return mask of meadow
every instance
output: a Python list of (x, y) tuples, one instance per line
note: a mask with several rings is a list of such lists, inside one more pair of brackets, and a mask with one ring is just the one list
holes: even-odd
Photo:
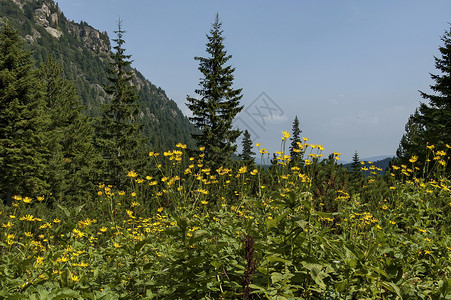
[[(301, 162), (293, 163), (285, 150), (286, 135), (272, 167), (233, 164), (212, 169), (203, 161), (202, 147), (198, 156), (189, 158), (185, 145), (179, 143), (175, 150), (148, 154), (153, 166), (145, 175), (129, 170), (130, 188), (123, 189), (99, 183), (97, 195), (85, 203), (56, 203), (50, 208), (45, 197), (31, 197), (16, 194), (12, 207), (0, 206), (0, 299), (361, 299), (451, 299), (451, 203), (450, 180), (444, 176), (449, 148), (439, 150), (429, 145), (430, 162), (426, 170), (415, 167), (416, 158), (412, 156), (411, 165), (394, 166), (385, 178), (370, 162), (361, 166), (372, 171), (372, 175), (355, 180), (338, 165), (339, 152), (323, 159), (324, 146), (310, 144), (306, 138), (297, 150), (304, 154)], [(258, 145), (259, 156), (269, 163), (270, 155)]]

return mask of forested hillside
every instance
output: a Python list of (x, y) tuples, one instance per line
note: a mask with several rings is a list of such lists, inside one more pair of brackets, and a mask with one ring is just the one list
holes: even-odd
[[(102, 32), (90, 26), (85, 22), (77, 23), (68, 20), (53, 0), (1, 0), (0, 5), (0, 23), (3, 24), (8, 19), (12, 26), (19, 31), (20, 35), (26, 42), (27, 46), (32, 52), (38, 66), (52, 55), (63, 67), (64, 76), (75, 84), (76, 91), (85, 106), (85, 113), (92, 117), (98, 116), (101, 103), (105, 102), (106, 95), (104, 87), (107, 82), (107, 71), (109, 66), (111, 50), (110, 40), (106, 32)], [(149, 139), (151, 147), (158, 149), (166, 149), (173, 148), (177, 142), (182, 142), (188, 145), (193, 145), (191, 134), (194, 128), (177, 106), (175, 102), (169, 99), (164, 90), (149, 82), (138, 70), (134, 69), (133, 83), (138, 87), (140, 110), (139, 116), (144, 126), (144, 132)]]

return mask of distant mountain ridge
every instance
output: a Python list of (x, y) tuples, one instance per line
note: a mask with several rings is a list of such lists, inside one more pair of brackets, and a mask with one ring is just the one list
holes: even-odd
[[(382, 156), (377, 156), (375, 157), (371, 157), (367, 159), (363, 159), (359, 160), (365, 164), (361, 166), (363, 167), (369, 167), (372, 165), (378, 168), (382, 169), (382, 171), (377, 171), (377, 174), (384, 175), (391, 162), (393, 158), (394, 157)], [(352, 171), (351, 163), (346, 163), (341, 165), (344, 165), (342, 166)], [(362, 173), (366, 176), (372, 175), (371, 174), (371, 170), (366, 170), (368, 171), (362, 171)], [(382, 158), (384, 159), (379, 159)]]
[[(361, 158), (360, 161), (368, 162), (369, 161), (373, 162), (378, 161), (385, 160), (387, 158), (393, 158), (394, 156), (393, 154), (392, 156), (386, 155), (381, 155), (377, 156), (369, 157), (365, 158)], [(348, 161), (340, 160), (339, 162), (343, 164), (349, 164), (353, 161)]]
[[(109, 65), (111, 50), (111, 44), (107, 33), (96, 29), (84, 22), (76, 23), (67, 19), (56, 3), (52, 0), (1, 0), (0, 5), (0, 25), (4, 23), (6, 17), (19, 32), (34, 55), (38, 64), (43, 62), (50, 54), (63, 64), (65, 76), (75, 84), (78, 94), (86, 107), (86, 113), (93, 117), (98, 116), (101, 105), (108, 99), (103, 87), (107, 82), (107, 72)], [(190, 135), (196, 129), (183, 114), (175, 102), (168, 98), (164, 90), (156, 86), (146, 79), (138, 70), (134, 69), (133, 84), (137, 86), (140, 99), (141, 109), (139, 115), (144, 125), (144, 132), (150, 139), (151, 146), (158, 149), (172, 149), (179, 141), (194, 147), (194, 141)]]

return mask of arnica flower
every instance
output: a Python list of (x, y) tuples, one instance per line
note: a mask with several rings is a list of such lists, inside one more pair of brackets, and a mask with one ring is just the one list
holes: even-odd
[(20, 220), (22, 221), (26, 220), (24, 221), (29, 221), (31, 222), (35, 220), (33, 216), (31, 215), (26, 215), (25, 217), (21, 217)]
[(256, 147), (260, 147), (261, 145), (262, 144), (258, 143), (257, 142)]
[(238, 172), (239, 174), (243, 174), (247, 172), (247, 167), (246, 166), (242, 166), (239, 170)]
[(28, 197), (24, 197), (23, 200), (24, 203), (31, 203), (32, 201), (32, 199)]
[(284, 141), (290, 137), (290, 133), (289, 133), (286, 131), (282, 131), (283, 136), (282, 139)]
[(72, 275), (70, 279), (75, 282), (78, 282), (80, 280), (78, 276), (76, 275)]
[(14, 224), (8, 221), (5, 225), (3, 222), (2, 227), (5, 228), (12, 228), (10, 227), (14, 226)]
[(138, 174), (133, 170), (131, 171), (127, 174), (128, 177), (132, 177), (133, 178), (138, 176)]
[(44, 258), (40, 256), (39, 255), (36, 259), (36, 265), (41, 265), (43, 262)]

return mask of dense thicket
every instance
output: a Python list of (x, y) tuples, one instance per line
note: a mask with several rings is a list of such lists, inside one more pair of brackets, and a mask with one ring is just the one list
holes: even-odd
[(46, 142), (49, 152), (46, 171), (52, 194), (52, 200), (66, 201), (80, 200), (89, 196), (93, 191), (94, 183), (100, 180), (99, 172), (95, 165), (101, 160), (93, 143), (94, 132), (92, 122), (83, 112), (85, 110), (80, 99), (76, 93), (73, 83), (65, 79), (63, 75), (63, 67), (53, 57), (49, 57), (46, 62), (41, 64), (39, 71), (39, 77), (43, 85), (44, 98), (49, 119), (48, 127), (45, 132)]
[(42, 82), (38, 79), (37, 72), (33, 67), (33, 62), (30, 52), (23, 49), (23, 44), (18, 34), (7, 22), (0, 30), (0, 164), (1, 168), (0, 177), (0, 191), (2, 198), (11, 204), (11, 197), (16, 194), (39, 195), (47, 192), (48, 185), (45, 172), (49, 152), (45, 144), (45, 132), (49, 119), (46, 113), (42, 87)]

